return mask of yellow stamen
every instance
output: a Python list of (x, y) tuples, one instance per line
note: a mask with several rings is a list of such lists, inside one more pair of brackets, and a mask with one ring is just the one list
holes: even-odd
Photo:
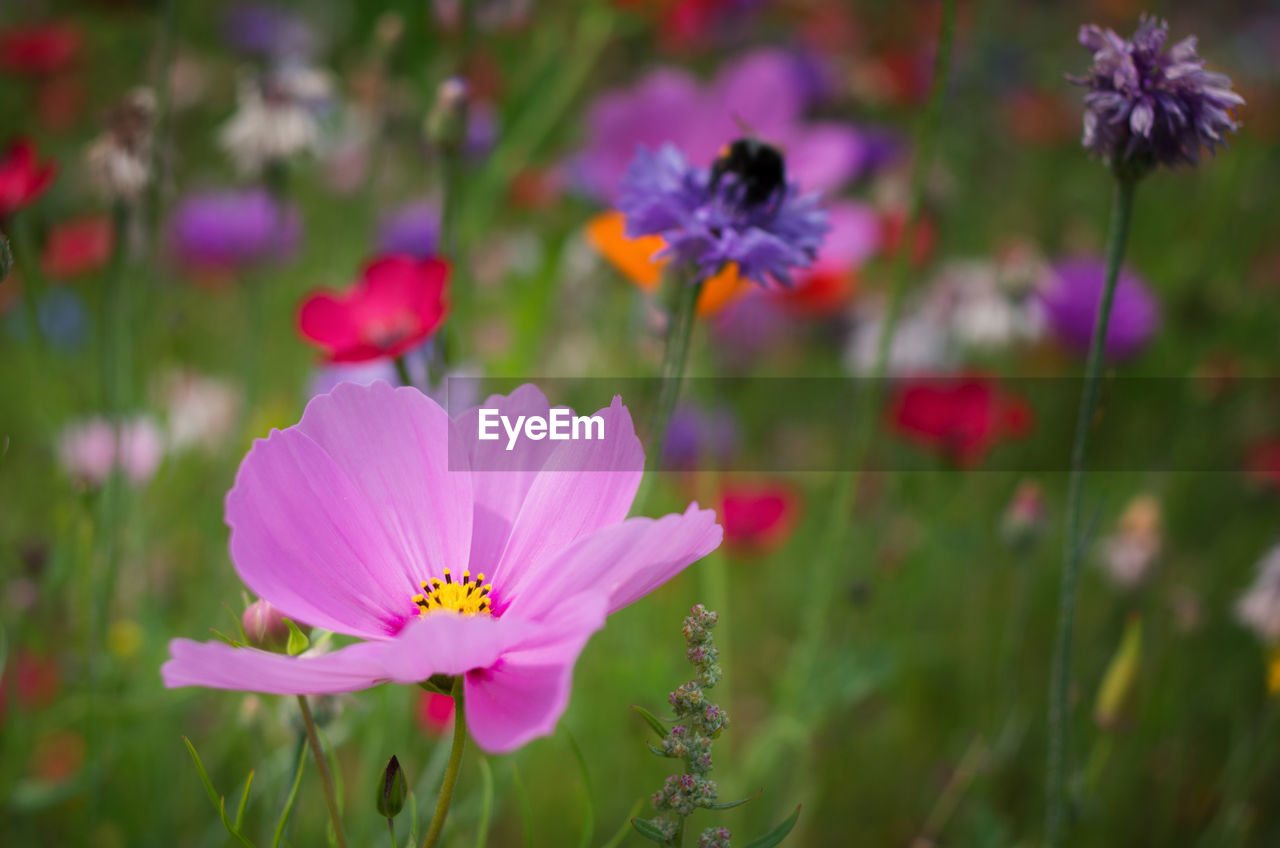
[(462, 571), (462, 582), (454, 582), (450, 570), (446, 568), (443, 572), (443, 580), (436, 578), (420, 583), (423, 593), (412, 595), (412, 602), (419, 608), (418, 615), (423, 616), (436, 610), (450, 610), (466, 615), (488, 614), (492, 612), (491, 594), (492, 586), (484, 582), (485, 576), (482, 572), (473, 579), (469, 571)]

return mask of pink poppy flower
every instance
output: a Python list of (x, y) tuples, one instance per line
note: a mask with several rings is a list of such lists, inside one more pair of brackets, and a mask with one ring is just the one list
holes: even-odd
[(37, 150), (29, 139), (18, 139), (10, 144), (6, 152), (0, 158), (0, 218), (5, 217), (30, 204), (48, 188), (56, 173), (56, 166), (50, 162), (41, 163), (37, 161)]
[(367, 265), (356, 285), (346, 293), (320, 291), (304, 301), (299, 313), (299, 329), (304, 337), (327, 351), (329, 360), (335, 362), (358, 362), (401, 355), (428, 338), (441, 324), (447, 313), (446, 291), (450, 265), (439, 259), (418, 260), (402, 254), (379, 258)]
[(777, 549), (790, 537), (800, 510), (799, 494), (785, 482), (773, 480), (727, 483), (720, 494), (720, 512), (725, 534), (726, 545), (729, 549), (747, 552), (765, 552)]
[[(617, 398), (602, 411), (605, 439), (527, 442), (508, 454), (505, 440), (477, 441), (479, 409), (471, 409), (453, 422), (439, 404), (416, 390), (378, 382), (368, 387), (344, 384), (310, 401), (300, 423), (257, 442), (244, 461), (225, 503), (232, 561), (248, 587), (293, 620), (362, 640), (329, 653), (294, 657), (215, 642), (173, 641), (162, 674), (167, 687), (198, 686), (276, 694), (318, 694), (356, 691), (388, 682), (413, 685), (436, 675), (463, 676), (465, 718), (478, 745), (491, 752), (509, 751), (553, 730), (569, 699), (573, 666), (585, 643), (610, 614), (647, 594), (717, 547), (723, 535), (712, 511), (696, 507), (658, 519), (626, 517), (643, 474), (644, 454), (627, 410)], [(483, 405), (507, 416), (549, 415), (548, 400), (528, 384), (507, 396), (491, 396)]]
[(954, 377), (914, 378), (897, 389), (890, 403), (889, 422), (896, 432), (920, 446), (934, 450), (963, 467), (979, 465), (990, 450), (1000, 442), (1026, 437), (1033, 425), (1033, 414), (1026, 400), (1001, 388), (994, 380), (980, 375), (959, 375)]

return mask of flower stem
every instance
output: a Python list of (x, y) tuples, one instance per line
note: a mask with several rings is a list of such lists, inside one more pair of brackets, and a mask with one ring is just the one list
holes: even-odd
[(1049, 710), (1049, 741), (1045, 830), (1047, 848), (1062, 846), (1067, 823), (1066, 781), (1069, 710), (1069, 686), (1077, 578), (1082, 558), (1080, 525), (1087, 440), (1095, 409), (1111, 310), (1130, 226), (1135, 184), (1133, 180), (1118, 178), (1115, 188), (1107, 244), (1107, 262), (1105, 284), (1096, 318), (1086, 366), (1085, 379), (1073, 446), (1066, 510), (1062, 580), (1050, 685)]
[(653, 431), (656, 457), (660, 461), (667, 429), (677, 403), (685, 371), (695, 318), (696, 304), (703, 285), (703, 280), (699, 278), (693, 282), (679, 281), (675, 299), (675, 307), (668, 330), (665, 350), (661, 373), (662, 383), (660, 387), (658, 408)]
[(11, 235), (13, 239), (12, 254), (13, 262), (21, 276), (22, 284), (22, 300), (32, 338), (39, 352), (46, 353), (47, 343), (39, 321), (38, 298), (49, 288), (43, 276), (29, 224), (24, 215), (19, 214), (13, 218)]
[(387, 817), (387, 821), (389, 836), (389, 841), (392, 848), (397, 848), (397, 844), (395, 834), (394, 818)]
[(404, 356), (397, 356), (393, 359), (398, 378), (403, 386), (413, 386), (414, 383), (408, 369)]
[(297, 698), (305, 726), (307, 738), (321, 779), (327, 806), (334, 829), (336, 840), (339, 848), (346, 848), (347, 844), (331, 772), (319, 739), (312, 714), (305, 695), (298, 695)]
[[(705, 280), (700, 276), (692, 280), (678, 278), (672, 300), (672, 308), (661, 372), (658, 402), (650, 428), (650, 469), (655, 473), (660, 467), (667, 431), (678, 399), (686, 368), (689, 348), (696, 316), (696, 305)], [(635, 501), (643, 508), (652, 485), (654, 474), (647, 474)]]
[(794, 709), (803, 702), (805, 690), (818, 660), (818, 650), (823, 637), (830, 598), (838, 594), (833, 587), (838, 578), (842, 555), (846, 554), (849, 519), (864, 464), (869, 454), (881, 403), (880, 390), (886, 376), (891, 345), (905, 288), (922, 205), (925, 182), (932, 160), (949, 70), (956, 18), (956, 0), (944, 0), (929, 99), (916, 131), (916, 148), (902, 233), (891, 274), (887, 305), (871, 376), (862, 382), (859, 406), (862, 411), (850, 444), (852, 451), (848, 457), (856, 463), (837, 483), (830, 505), (825, 534), (812, 574), (814, 603), (802, 621), (800, 638), (796, 641), (783, 685), (783, 700)]
[(455, 703), (452, 747), (437, 802), (428, 831), (422, 844), (422, 848), (434, 848), (439, 842), (450, 805), (460, 769), (461, 761), (466, 739), (466, 731), (464, 695), (464, 677), (460, 675), (454, 678), (451, 694)]

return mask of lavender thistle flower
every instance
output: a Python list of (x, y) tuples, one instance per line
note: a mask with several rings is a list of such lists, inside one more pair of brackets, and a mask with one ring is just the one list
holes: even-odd
[(1091, 90), (1085, 97), (1083, 145), (1119, 172), (1134, 179), (1157, 165), (1172, 166), (1182, 163), (1197, 165), (1201, 146), (1213, 150), (1239, 127), (1232, 113), (1245, 101), (1232, 90), (1229, 76), (1206, 70), (1196, 50), (1197, 40), (1193, 35), (1164, 50), (1168, 23), (1144, 14), (1131, 41), (1123, 39), (1112, 30), (1090, 25), (1081, 27), (1078, 41), (1093, 53), (1093, 63), (1087, 75), (1068, 79)]
[(623, 180), (618, 206), (627, 218), (626, 236), (660, 235), (668, 246), (655, 256), (672, 256), (677, 262), (695, 265), (703, 278), (710, 278), (729, 262), (736, 263), (741, 275), (766, 286), (770, 278), (790, 287), (792, 269), (810, 267), (829, 227), (817, 194), (800, 194), (795, 182), (787, 182), (763, 202), (748, 202), (746, 186), (733, 174), (713, 181), (710, 170), (691, 165), (677, 148), (666, 144), (655, 153), (640, 147)]

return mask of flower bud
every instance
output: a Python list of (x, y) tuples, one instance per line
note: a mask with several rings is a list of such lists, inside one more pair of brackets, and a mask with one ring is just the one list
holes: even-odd
[(408, 791), (406, 779), (396, 756), (393, 755), (388, 762), (379, 785), (376, 800), (376, 809), (379, 815), (388, 819), (394, 818), (401, 812)]
[(243, 613), (241, 623), (250, 646), (271, 650), (278, 650), (286, 646), (289, 640), (290, 632), (282, 613), (267, 601), (260, 599), (250, 604)]
[(1104, 730), (1116, 730), (1127, 717), (1136, 687), (1141, 661), (1141, 640), (1142, 636), (1141, 619), (1136, 613), (1128, 620), (1118, 648), (1107, 669), (1095, 703), (1094, 718), (1097, 725)]
[(469, 86), (465, 80), (459, 77), (449, 77), (438, 87), (434, 103), (427, 117), (425, 129), (428, 141), (437, 148), (450, 152), (455, 152), (460, 149), (464, 140), (467, 112), (470, 96)]
[(1043, 491), (1039, 483), (1028, 479), (1020, 482), (1002, 517), (1000, 529), (1002, 539), (1006, 545), (1016, 550), (1026, 550), (1034, 546), (1042, 536), (1046, 523), (1046, 514)]

